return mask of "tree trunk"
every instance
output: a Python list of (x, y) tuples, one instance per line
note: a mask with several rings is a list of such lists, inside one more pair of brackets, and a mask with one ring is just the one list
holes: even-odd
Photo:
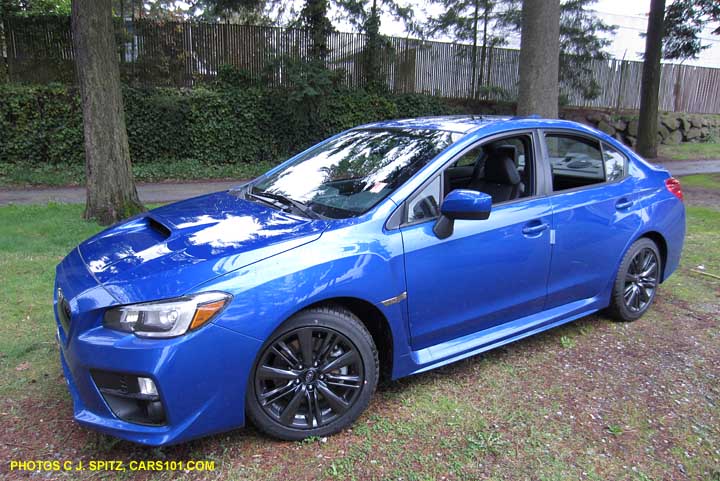
[(82, 100), (86, 171), (87, 196), (85, 214), (85, 219), (95, 219), (100, 223), (106, 225), (142, 211), (143, 207), (139, 200), (132, 173), (123, 106), (118, 61), (111, 14), (111, 0), (72, 0), (72, 34), (77, 76)]
[(519, 62), (519, 91), (517, 111), (518, 115), (538, 114), (546, 118), (556, 118), (558, 114), (559, 76), (559, 48), (560, 0), (524, 0), (522, 10), (521, 48)]
[(477, 80), (476, 76), (477, 72), (477, 50), (478, 42), (479, 0), (475, 0), (474, 5), (473, 28), (472, 62), (472, 70), (471, 77), (472, 81), (471, 92), (471, 98), (476, 100), (476, 96), (477, 88), (476, 90)]
[(483, 24), (483, 32), (481, 53), (480, 68), (479, 76), (477, 81), (479, 86), (485, 86), (485, 70), (487, 59), (487, 53), (488, 45), (487, 47), (488, 31), (489, 13), (490, 7), (487, 0), (484, 1)]
[(651, 0), (650, 10), (646, 40), (646, 44), (640, 95), (641, 95), (640, 109), (638, 126), (637, 151), (642, 157), (653, 158), (657, 157), (657, 127), (659, 103), (659, 90), (661, 70), (662, 45), (664, 25), (665, 0)]
[(377, 6), (377, 0), (373, 0), (369, 17), (366, 22), (364, 27), (367, 40), (363, 54), (365, 58), (365, 69), (366, 87), (371, 91), (376, 92), (384, 90), (386, 87), (385, 75), (380, 62), (381, 48), (381, 40), (379, 32), (380, 22), (380, 13)]

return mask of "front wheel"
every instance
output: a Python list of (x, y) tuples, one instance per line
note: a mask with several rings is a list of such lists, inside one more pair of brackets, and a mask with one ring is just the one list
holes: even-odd
[(633, 321), (639, 318), (647, 311), (655, 297), (661, 273), (661, 267), (660, 256), (656, 245), (651, 239), (641, 238), (632, 245), (622, 260), (614, 285), (610, 305), (608, 311), (616, 319), (622, 321)]
[(313, 436), (324, 436), (333, 434), (352, 424), (368, 405), (378, 381), (378, 354), (371, 336), (363, 324), (350, 312), (341, 307), (307, 309), (297, 314), (288, 320), (263, 347), (252, 372), (247, 398), (247, 412), (253, 423), (261, 430), (279, 439), (298, 440)]

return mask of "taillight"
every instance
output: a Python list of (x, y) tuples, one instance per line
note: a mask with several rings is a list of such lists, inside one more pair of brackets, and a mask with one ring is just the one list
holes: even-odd
[(683, 202), (683, 194), (681, 186), (679, 180), (673, 177), (671, 177), (665, 180), (666, 188), (674, 195)]

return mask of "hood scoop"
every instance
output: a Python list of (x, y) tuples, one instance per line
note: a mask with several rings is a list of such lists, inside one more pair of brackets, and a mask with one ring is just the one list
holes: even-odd
[(158, 220), (150, 215), (144, 218), (146, 219), (148, 227), (149, 228), (154, 231), (159, 235), (166, 239), (171, 236), (171, 231), (168, 227), (163, 224)]
[(140, 257), (155, 246), (162, 245), (171, 235), (171, 230), (161, 222), (151, 216), (147, 215), (112, 228), (82, 244), (81, 251), (90, 271), (94, 274), (105, 272), (112, 269), (119, 262), (130, 257)]

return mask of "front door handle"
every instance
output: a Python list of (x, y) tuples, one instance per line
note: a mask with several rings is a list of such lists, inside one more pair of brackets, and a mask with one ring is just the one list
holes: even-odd
[(532, 223), (525, 226), (522, 231), (525, 236), (537, 236), (545, 230), (550, 226), (546, 223)]
[(621, 198), (616, 204), (615, 206), (617, 210), (622, 210), (627, 209), (633, 205), (633, 201), (626, 198)]

